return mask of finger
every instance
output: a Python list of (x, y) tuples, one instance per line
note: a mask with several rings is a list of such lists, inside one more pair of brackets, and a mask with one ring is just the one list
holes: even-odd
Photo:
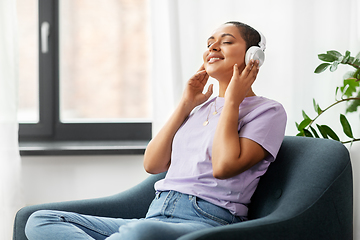
[(198, 72), (204, 70), (205, 70), (204, 64), (202, 64), (198, 71)]
[(253, 68), (254, 62), (254, 60), (250, 60), (250, 62), (246, 65), (241, 74), (241, 77), (246, 77), (244, 78), (248, 77)]
[(207, 74), (205, 70), (202, 70), (197, 72), (194, 74), (194, 76), (196, 79), (201, 79)]
[(252, 68), (251, 73), (256, 76), (259, 70), (259, 60), (256, 60)]
[(249, 79), (250, 77), (252, 83), (253, 82), (254, 82), (256, 78), (259, 71), (259, 62), (257, 61), (256, 60), (248, 76)]
[(249, 63), (244, 70), (244, 75), (245, 77), (252, 76), (255, 74), (256, 75), (259, 69), (259, 60), (255, 60), (251, 59)]
[(194, 75), (199, 79), (200, 82), (205, 82), (205, 85), (207, 81), (209, 77), (209, 76), (205, 70), (202, 70), (198, 72)]
[(209, 76), (206, 71), (206, 75), (205, 73), (204, 77), (202, 81), (206, 83), (204, 84), (206, 84), (209, 78)]
[(235, 76), (239, 76), (239, 69), (237, 64), (235, 64), (233, 68), (233, 78)]

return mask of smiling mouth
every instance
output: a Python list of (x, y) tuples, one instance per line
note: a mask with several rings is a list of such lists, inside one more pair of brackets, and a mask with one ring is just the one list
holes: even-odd
[(224, 59), (221, 58), (213, 57), (214, 58), (210, 58), (208, 62), (209, 63), (213, 63)]

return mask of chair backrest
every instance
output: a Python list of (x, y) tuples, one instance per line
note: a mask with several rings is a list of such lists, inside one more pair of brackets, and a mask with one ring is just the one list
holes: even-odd
[[(330, 194), (336, 195), (329, 201), (336, 205), (337, 198), (341, 204), (351, 216), (352, 214), (352, 175), (351, 164), (348, 150), (339, 142), (332, 140), (290, 136), (286, 136), (283, 142), (275, 162), (271, 164), (267, 172), (261, 178), (257, 189), (252, 197), (252, 201), (249, 207), (249, 219), (254, 219), (264, 217), (270, 214), (276, 214), (281, 215), (281, 218), (290, 218), (299, 214), (305, 211), (327, 192), (329, 192), (330, 186), (337, 182), (338, 191)], [(346, 215), (347, 221), (350, 221)]]

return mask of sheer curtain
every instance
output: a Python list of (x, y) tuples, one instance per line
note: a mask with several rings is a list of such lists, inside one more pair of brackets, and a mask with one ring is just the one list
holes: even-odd
[(16, 25), (16, 0), (1, 0), (0, 3), (0, 239), (11, 239), (12, 233), (13, 219), (17, 209), (21, 207), (20, 184), (20, 158), (18, 148), (18, 143), (17, 104), (17, 48)]
[[(344, 54), (347, 49), (355, 56), (360, 50), (360, 4), (358, 0), (339, 1), (335, 0), (272, 0), (245, 1), (233, 0), (175, 0), (169, 1), (151, 0), (152, 19), (153, 69), (152, 77), (153, 85), (153, 134), (157, 132), (169, 116), (179, 100), (184, 85), (188, 78), (193, 75), (202, 63), (202, 54), (206, 48), (206, 41), (214, 29), (226, 21), (235, 20), (247, 23), (260, 31), (265, 35), (267, 40), (266, 59), (253, 86), (255, 93), (281, 102), (287, 111), (288, 119), (286, 135), (297, 135), (295, 121), (300, 122), (302, 118), (301, 110), (305, 110), (311, 117), (315, 115), (312, 103), (314, 97), (323, 108), (333, 103), (335, 88), (342, 83), (343, 75), (352, 68), (341, 66), (334, 74), (328, 71), (318, 75), (313, 73), (315, 69), (320, 63), (317, 57), (318, 53), (324, 53), (329, 50), (337, 50)], [(322, 116), (321, 121), (332, 126), (336, 132), (343, 132), (336, 113)], [(356, 176), (360, 169), (357, 163), (360, 159), (359, 154), (353, 156), (355, 190), (354, 194), (356, 203), (360, 192)], [(352, 124), (354, 134), (360, 136), (359, 115), (351, 115), (347, 117)], [(355, 229), (360, 229), (358, 218), (360, 211), (355, 204)], [(210, 83), (216, 83), (214, 79), (210, 79)], [(360, 237), (360, 232), (354, 234)], [(360, 147), (353, 145), (355, 149)]]

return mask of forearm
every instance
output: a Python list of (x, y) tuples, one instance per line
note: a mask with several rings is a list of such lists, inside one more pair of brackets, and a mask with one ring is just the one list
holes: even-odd
[(176, 132), (194, 107), (190, 104), (182, 101), (175, 110), (169, 119), (163, 127), (158, 133), (150, 142), (147, 147), (144, 156), (144, 167), (147, 172), (154, 174), (160, 173), (166, 171), (170, 165), (171, 159), (172, 142)]
[(230, 102), (225, 102), (215, 133), (213, 144), (212, 155), (213, 173), (214, 177), (219, 178), (226, 178), (231, 177), (237, 174), (241, 171), (240, 166), (237, 161), (238, 161), (241, 153), (238, 131), (238, 124), (239, 108), (238, 104)]

